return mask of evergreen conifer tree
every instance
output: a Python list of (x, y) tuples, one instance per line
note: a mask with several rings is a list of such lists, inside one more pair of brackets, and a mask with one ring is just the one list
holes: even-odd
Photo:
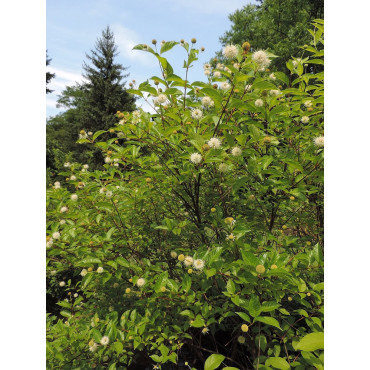
[(118, 110), (125, 111), (131, 111), (135, 109), (135, 98), (131, 95), (127, 93), (124, 87), (125, 83), (121, 81), (129, 75), (121, 73), (127, 69), (120, 64), (115, 62), (115, 58), (118, 54), (113, 33), (108, 25), (102, 32), (102, 36), (96, 42), (95, 49), (91, 51), (90, 55), (86, 54), (86, 56), (91, 63), (90, 65), (85, 62), (83, 66), (84, 72), (83, 76), (86, 80), (84, 86), (86, 93), (84, 108), (84, 128), (93, 130), (106, 129), (110, 128), (114, 123), (116, 119), (114, 115)]

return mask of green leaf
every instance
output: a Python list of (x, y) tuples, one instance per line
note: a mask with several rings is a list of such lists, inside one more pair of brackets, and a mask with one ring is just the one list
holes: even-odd
[(242, 312), (236, 312), (236, 314), (238, 314), (241, 318), (247, 322), (251, 322), (250, 318), (246, 313)]
[(227, 283), (227, 287), (226, 285), (227, 290), (230, 294), (234, 294), (235, 292), (235, 285), (234, 283), (230, 278)]
[(267, 359), (265, 364), (268, 366), (272, 366), (278, 369), (286, 370), (290, 369), (290, 366), (288, 362), (284, 359), (280, 357), (271, 357)]
[(178, 44), (178, 42), (172, 41), (167, 41), (169, 42), (165, 42), (161, 47), (160, 52), (161, 54), (172, 49), (174, 46)]
[(213, 354), (209, 357), (208, 357), (204, 365), (204, 370), (213, 370), (219, 367), (224, 359), (225, 359), (225, 356), (218, 354)]
[(96, 264), (100, 264), (103, 262), (98, 258), (93, 257), (89, 257), (79, 261), (78, 264), (79, 265), (83, 265), (83, 266), (87, 265)]
[(270, 302), (265, 301), (264, 303), (263, 301), (261, 308), (261, 312), (268, 312), (273, 311), (278, 308), (280, 307), (280, 305), (279, 303), (270, 301)]
[(107, 131), (103, 130), (100, 130), (94, 133), (92, 138), (93, 140), (94, 142), (95, 140), (95, 139)]
[(252, 86), (253, 89), (262, 89), (260, 90), (266, 89), (270, 90), (272, 89), (276, 89), (276, 86), (272, 83), (268, 81), (257, 81), (259, 82), (255, 82)]
[(320, 349), (324, 349), (324, 333), (322, 332), (315, 332), (317, 333), (312, 333), (308, 334), (301, 339), (296, 346), (296, 349), (303, 351), (311, 352)]
[(264, 317), (259, 316), (254, 318), (255, 323), (256, 321), (264, 323), (268, 325), (273, 326), (281, 330), (282, 330), (278, 321), (275, 319), (271, 317), (263, 316)]
[(119, 354), (123, 352), (123, 344), (120, 342), (115, 342), (114, 341), (113, 346), (116, 352), (117, 353)]
[(254, 317), (258, 316), (261, 311), (260, 312), (261, 306), (258, 298), (256, 295), (252, 295), (252, 296), (249, 303), (248, 309), (250, 314)]
[(221, 370), (240, 370), (238, 368), (234, 367), (225, 367)]

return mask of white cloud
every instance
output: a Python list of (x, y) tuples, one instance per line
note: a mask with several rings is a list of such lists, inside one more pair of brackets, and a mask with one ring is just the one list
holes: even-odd
[(143, 51), (136, 50), (132, 50), (134, 46), (141, 43), (145, 43), (145, 41), (141, 40), (139, 35), (134, 31), (130, 29), (124, 27), (116, 24), (111, 27), (113, 31), (115, 39), (116, 44), (118, 45), (118, 49), (122, 56), (130, 60), (135, 61), (147, 66), (153, 64), (152, 56)]

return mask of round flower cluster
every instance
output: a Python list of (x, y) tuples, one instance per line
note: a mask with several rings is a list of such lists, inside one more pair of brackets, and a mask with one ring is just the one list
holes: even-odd
[(204, 74), (208, 76), (211, 74), (211, 65), (207, 63), (204, 65)]
[(177, 257), (177, 253), (175, 251), (171, 251), (170, 255), (171, 255), (172, 258), (176, 258)]
[(67, 212), (68, 211), (68, 207), (64, 206), (62, 208), (61, 206), (60, 212), (63, 213)]
[(59, 232), (54, 232), (52, 235), (54, 239), (59, 239), (61, 235), (60, 234)]
[(276, 75), (275, 77), (274, 73), (271, 73), (269, 76), (270, 79), (275, 80), (276, 80)]
[(71, 175), (70, 178), (70, 180), (75, 181), (77, 179), (75, 175)]
[(280, 91), (278, 90), (270, 90), (270, 92), (269, 92), (271, 96), (276, 96), (280, 94)]
[(236, 46), (234, 45), (227, 45), (223, 50), (223, 54), (226, 58), (231, 59), (236, 58), (238, 54), (238, 50)]
[(309, 122), (309, 117), (308, 116), (304, 116), (301, 118), (301, 122), (305, 124)]
[(167, 98), (166, 95), (162, 94), (159, 94), (157, 98), (157, 100), (158, 104), (162, 104), (166, 102)]
[(102, 274), (104, 270), (103, 267), (98, 267), (97, 269), (97, 273), (101, 274), (101, 272)]
[(204, 261), (200, 259), (197, 259), (193, 261), (193, 267), (198, 270), (202, 270), (204, 267), (205, 263)]
[(64, 167), (68, 168), (69, 166), (70, 168), (70, 164), (71, 163), (68, 162), (64, 163)]
[(236, 157), (241, 155), (242, 154), (242, 150), (238, 147), (237, 146), (233, 148), (231, 152), (233, 156), (235, 156)]
[(261, 99), (257, 99), (255, 102), (255, 106), (260, 107), (264, 106), (263, 105), (263, 100)]
[(210, 148), (217, 149), (219, 149), (221, 146), (221, 140), (215, 137), (214, 137), (210, 139), (207, 144), (208, 144)]
[(185, 266), (190, 266), (192, 265), (194, 261), (192, 257), (190, 256), (186, 256), (184, 260), (184, 261)]
[(105, 163), (109, 164), (110, 162), (111, 164), (111, 160), (112, 161), (110, 157), (105, 157)]
[(225, 82), (222, 82), (220, 86), (222, 90), (226, 91), (226, 90), (230, 89), (231, 85), (229, 83)]
[(103, 336), (100, 342), (103, 346), (105, 346), (109, 344), (109, 337), (107, 336)]
[(59, 189), (60, 187), (60, 181), (59, 183), (58, 181), (54, 183), (54, 187), (55, 189)]
[(312, 102), (310, 101), (305, 101), (304, 104), (306, 108), (308, 108), (312, 107)]
[(314, 140), (314, 144), (319, 147), (324, 147), (324, 136), (319, 136), (321, 137), (316, 137)]
[(141, 278), (140, 277), (137, 281), (136, 285), (139, 287), (140, 287), (144, 286), (146, 281), (144, 280), (146, 279)]
[(190, 161), (195, 164), (199, 164), (202, 160), (202, 158), (201, 154), (197, 153), (192, 153), (190, 157)]
[(76, 201), (78, 199), (78, 195), (76, 194), (72, 194), (71, 196), (71, 200)]
[(213, 77), (216, 78), (221, 78), (222, 77), (221, 72), (217, 71), (216, 70), (213, 74)]
[(106, 197), (109, 198), (111, 198), (113, 195), (112, 191), (107, 191), (106, 193)]
[(262, 71), (266, 69), (269, 65), (271, 62), (271, 61), (268, 57), (266, 52), (262, 50), (260, 50), (253, 53), (252, 58), (257, 64), (259, 68), (260, 71)]
[(85, 269), (83, 269), (80, 274), (83, 278), (87, 273), (87, 270)]
[(194, 109), (191, 114), (193, 119), (200, 120), (198, 119), (202, 118), (203, 114), (201, 110), (199, 109)]
[(203, 105), (203, 106), (207, 107), (211, 107), (214, 106), (214, 102), (210, 97), (206, 96), (204, 96), (201, 101)]
[(221, 163), (218, 168), (219, 171), (223, 173), (227, 172), (229, 170), (229, 166), (227, 164), (223, 163)]

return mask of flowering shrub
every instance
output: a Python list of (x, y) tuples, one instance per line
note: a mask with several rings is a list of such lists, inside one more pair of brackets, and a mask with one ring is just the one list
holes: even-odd
[[(316, 20), (313, 43), (305, 48), (313, 57), (288, 61), (289, 76), (279, 72), (271, 73), (267, 68), (273, 55), (261, 50), (251, 53), (248, 46), (228, 45), (223, 52), (229, 64), (204, 67), (208, 82), (190, 82), (187, 77), (189, 69), (198, 58), (194, 43), (168, 41), (158, 46), (139, 45), (134, 48), (152, 54), (159, 62), (161, 74), (128, 91), (152, 102), (157, 113), (151, 114), (141, 110), (130, 113), (117, 113), (117, 124), (108, 131), (99, 131), (78, 141), (101, 148), (105, 157), (105, 171), (91, 171), (81, 164), (68, 163), (60, 175), (66, 178), (65, 184), (57, 183), (47, 191), (47, 252), (48, 284), (58, 291), (60, 312), (47, 317), (47, 368), (95, 368), (124, 369), (131, 365), (140, 370), (148, 366), (165, 369), (171, 363), (184, 368), (227, 369), (323, 369), (323, 73), (309, 73), (310, 64), (324, 62), (317, 46), (322, 40), (322, 21)], [(178, 44), (186, 51), (185, 80), (177, 75), (163, 54)], [(107, 132), (112, 136), (108, 141), (98, 142), (99, 136)]]

